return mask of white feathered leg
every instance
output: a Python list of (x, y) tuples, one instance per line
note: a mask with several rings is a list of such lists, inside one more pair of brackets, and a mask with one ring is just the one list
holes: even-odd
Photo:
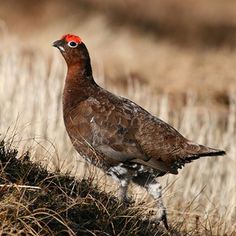
[(167, 230), (168, 228), (167, 217), (166, 213), (166, 209), (163, 202), (162, 197), (162, 187), (160, 183), (157, 181), (155, 180), (153, 181), (145, 186), (145, 187), (150, 195), (153, 197), (156, 202), (158, 211), (157, 214), (157, 218), (158, 220), (163, 222)]
[(163, 222), (164, 225), (167, 230), (168, 228), (166, 209), (163, 203), (162, 196), (162, 189), (161, 185), (155, 178), (155, 176), (147, 172), (142, 172), (144, 173), (139, 173), (137, 176), (132, 179), (134, 183), (135, 183), (145, 188), (155, 201), (157, 206), (157, 215), (155, 219), (156, 222)]
[(117, 181), (119, 183), (118, 196), (119, 200), (122, 202), (130, 204), (133, 203), (132, 199), (127, 196), (128, 188), (130, 181), (131, 177), (129, 174), (127, 169), (121, 165), (120, 165), (110, 168), (107, 172), (107, 174), (113, 177), (113, 179)]

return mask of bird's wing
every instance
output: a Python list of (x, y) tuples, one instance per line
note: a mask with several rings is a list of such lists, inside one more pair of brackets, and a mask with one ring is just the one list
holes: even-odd
[[(129, 107), (124, 104), (120, 103), (120, 99), (114, 96), (109, 98), (107, 95), (102, 97), (96, 98), (91, 97), (80, 103), (70, 115), (70, 123), (71, 121), (70, 133), (73, 139), (79, 139), (81, 136), (88, 143), (99, 153), (102, 153), (108, 159), (112, 159), (111, 162), (126, 162), (137, 158), (144, 161), (148, 160), (148, 158), (137, 143), (134, 135), (137, 125), (133, 119), (135, 115), (133, 111)], [(115, 99), (115, 101), (111, 101), (111, 99)]]
[(146, 162), (146, 165), (151, 167), (162, 171), (168, 173), (177, 174), (179, 168), (182, 168), (185, 164), (190, 162), (203, 156), (211, 156), (224, 155), (225, 152), (217, 149), (213, 149), (190, 141), (184, 137), (176, 130), (171, 126), (163, 121), (155, 117), (143, 110), (138, 117), (139, 117), (139, 125), (135, 134), (136, 139), (143, 151), (150, 159)]
[(186, 163), (205, 155), (209, 154), (213, 150), (203, 146), (191, 143), (172, 127), (161, 120), (153, 116), (141, 107), (127, 99), (117, 97), (109, 93), (107, 94), (102, 93), (99, 97), (90, 97), (79, 104), (70, 116), (71, 124), (70, 132), (73, 139), (78, 139), (81, 137), (96, 151), (103, 154), (109, 163), (118, 163), (122, 162), (129, 163), (137, 163), (160, 171), (163, 173), (168, 173), (178, 174), (177, 170)]

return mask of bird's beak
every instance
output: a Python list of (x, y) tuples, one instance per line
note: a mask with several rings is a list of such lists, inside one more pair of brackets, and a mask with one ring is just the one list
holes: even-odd
[(54, 42), (53, 42), (52, 46), (57, 47), (61, 52), (65, 52), (65, 50), (63, 46), (63, 41), (62, 40), (58, 40)]

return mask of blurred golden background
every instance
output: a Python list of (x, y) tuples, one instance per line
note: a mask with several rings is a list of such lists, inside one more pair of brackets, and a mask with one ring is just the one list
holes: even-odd
[[(164, 189), (164, 196), (171, 224), (177, 227), (180, 232), (191, 232), (198, 235), (235, 235), (236, 209), (236, 98), (236, 1), (232, 0), (118, 0), (72, 0), (68, 1), (62, 0), (55, 1), (49, 0), (7, 0), (0, 3), (0, 138), (7, 140), (14, 147), (23, 152), (30, 151), (31, 159), (43, 161), (48, 169), (69, 172), (80, 178), (91, 172), (88, 166), (74, 151), (65, 131), (61, 111), (61, 97), (66, 71), (65, 62), (57, 50), (52, 47), (52, 43), (66, 33), (78, 34), (88, 47), (92, 61), (95, 80), (103, 87), (115, 93), (129, 98), (172, 125), (188, 138), (205, 145), (226, 150), (227, 155), (219, 158), (204, 158), (185, 167), (178, 176), (168, 176), (161, 178)], [(104, 190), (112, 180), (105, 184), (99, 177), (98, 183)], [(133, 191), (134, 196), (143, 191)]]
[(97, 72), (102, 73), (113, 83), (120, 85), (127, 82), (127, 77), (141, 82), (150, 84), (155, 91), (173, 94), (183, 94), (187, 91), (191, 91), (205, 97), (210, 97), (222, 105), (228, 104), (227, 94), (236, 88), (235, 68), (236, 64), (235, 48), (236, 42), (236, 2), (232, 0), (223, 1), (219, 0), (212, 1), (208, 0), (157, 0), (138, 1), (132, 0), (99, 1), (93, 0), (74, 0), (68, 1), (62, 0), (54, 1), (50, 0), (32, 1), (23, 0), (19, 1), (13, 0), (1, 2), (0, 15), (2, 28), (13, 34), (18, 38), (17, 42), (25, 48), (30, 48), (36, 51), (40, 49), (49, 54), (54, 50), (50, 47), (51, 42), (66, 33), (73, 33), (81, 36), (88, 47)]

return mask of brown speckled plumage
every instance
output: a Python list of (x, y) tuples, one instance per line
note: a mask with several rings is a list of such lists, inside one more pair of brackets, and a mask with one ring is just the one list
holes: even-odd
[[(69, 44), (75, 36), (65, 36), (59, 40), (54, 42), (54, 46), (58, 47), (64, 57), (68, 67), (63, 97), (63, 112), (66, 129), (74, 146), (81, 156), (85, 158), (93, 164), (98, 166), (119, 179), (128, 181), (132, 180), (136, 183), (147, 188), (146, 185), (156, 184), (153, 177), (163, 175), (167, 173), (177, 174), (179, 169), (185, 164), (202, 156), (223, 155), (224, 151), (210, 148), (191, 142), (172, 127), (163, 121), (152, 115), (141, 107), (130, 100), (117, 96), (111, 93), (97, 85), (93, 78), (89, 55), (86, 46), (79, 39), (76, 43), (76, 47), (71, 48)], [(167, 227), (164, 205), (161, 217)], [(152, 182), (147, 182), (151, 175)]]

